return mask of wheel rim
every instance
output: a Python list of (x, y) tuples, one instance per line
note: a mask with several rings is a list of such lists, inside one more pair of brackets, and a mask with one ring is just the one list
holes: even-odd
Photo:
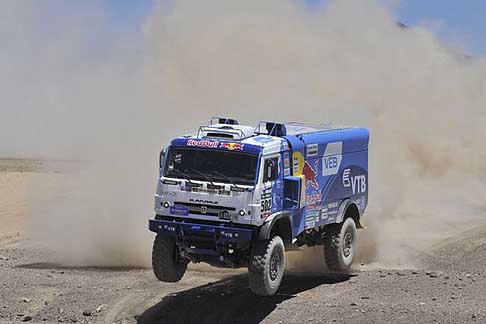
[(344, 244), (343, 253), (346, 258), (350, 256), (352, 251), (353, 240), (353, 236), (352, 233), (348, 232), (347, 232), (344, 237)]
[(270, 278), (272, 281), (276, 280), (279, 274), (280, 270), (280, 264), (281, 258), (278, 252), (274, 251), (272, 254), (270, 261)]

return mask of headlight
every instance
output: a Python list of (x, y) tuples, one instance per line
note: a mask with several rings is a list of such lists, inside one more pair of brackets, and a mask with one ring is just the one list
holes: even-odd
[(167, 201), (163, 203), (163, 207), (165, 208), (169, 208), (170, 207), (170, 203)]
[(244, 216), (246, 215), (246, 211), (244, 210), (240, 210), (239, 213), (239, 215), (243, 217)]

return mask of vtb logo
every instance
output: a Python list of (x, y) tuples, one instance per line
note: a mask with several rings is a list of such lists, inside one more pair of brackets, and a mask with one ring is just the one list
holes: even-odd
[(366, 192), (367, 185), (366, 183), (366, 179), (365, 175), (350, 176), (350, 169), (345, 169), (343, 172), (342, 180), (343, 186), (347, 188), (351, 187), (353, 194)]

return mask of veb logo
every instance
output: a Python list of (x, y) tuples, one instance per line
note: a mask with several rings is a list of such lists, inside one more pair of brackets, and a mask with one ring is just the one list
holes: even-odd
[(337, 157), (333, 156), (334, 157), (324, 157), (323, 159), (324, 163), (324, 167), (327, 169), (334, 168), (338, 166), (338, 161)]
[(327, 176), (334, 175), (338, 173), (341, 164), (342, 158), (342, 142), (336, 142), (332, 143), (328, 143), (325, 151), (324, 156), (322, 159), (322, 175)]

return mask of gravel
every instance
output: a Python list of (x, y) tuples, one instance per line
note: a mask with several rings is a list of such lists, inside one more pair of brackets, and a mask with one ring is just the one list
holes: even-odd
[(189, 271), (181, 282), (173, 284), (157, 282), (150, 269), (137, 268), (129, 269), (67, 268), (49, 262), (50, 257), (27, 240), (20, 236), (15, 244), (2, 245), (0, 240), (0, 277), (3, 281), (0, 291), (0, 323), (30, 322), (55, 323), (191, 323), (408, 323), (486, 323), (486, 278), (485, 274), (486, 262), (486, 225), (481, 232), (477, 230), (440, 247), (435, 257), (423, 261), (423, 269), (378, 269), (366, 271), (357, 271), (353, 276), (326, 274), (301, 275), (288, 273), (278, 294), (271, 297), (255, 296), (249, 291), (247, 275), (227, 272)]

